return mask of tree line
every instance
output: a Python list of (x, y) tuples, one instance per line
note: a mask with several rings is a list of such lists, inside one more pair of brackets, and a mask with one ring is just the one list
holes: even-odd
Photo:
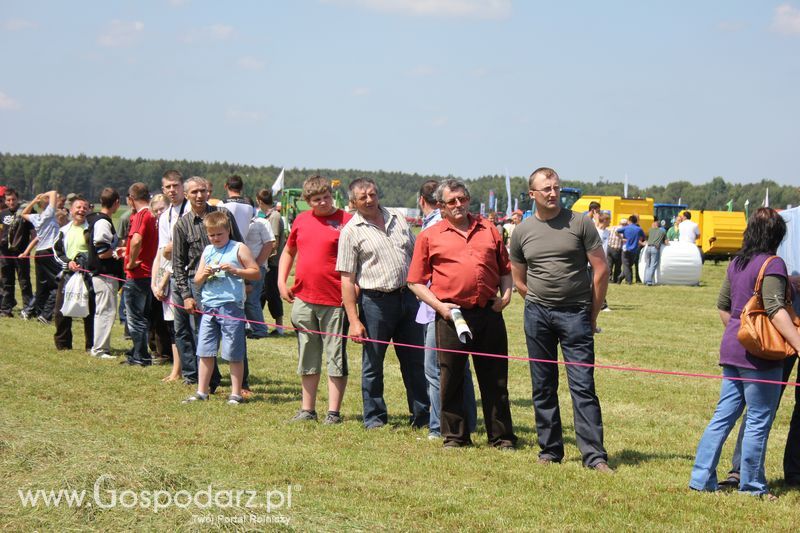
[[(37, 193), (55, 189), (64, 193), (75, 192), (95, 201), (104, 187), (112, 187), (124, 192), (131, 183), (138, 181), (146, 183), (152, 190), (159, 190), (161, 175), (168, 169), (179, 169), (185, 177), (202, 176), (213, 182), (216, 197), (224, 197), (223, 184), (228, 176), (238, 173), (245, 181), (245, 194), (253, 196), (260, 188), (270, 188), (280, 172), (281, 167), (244, 165), (236, 163), (136, 158), (132, 159), (115, 156), (69, 156), (49, 154), (41, 155), (0, 153), (0, 184), (18, 189), (22, 198), (31, 198)], [(771, 206), (781, 208), (800, 205), (800, 190), (793, 186), (780, 185), (771, 180), (763, 179), (757, 183), (737, 184), (727, 182), (721, 177), (714, 177), (709, 183), (695, 184), (682, 180), (646, 187), (630, 185), (628, 192), (630, 197), (652, 197), (659, 203), (684, 203), (693, 209), (724, 210), (730, 200), (734, 210), (743, 211), (745, 201), (749, 200), (751, 209), (762, 205), (768, 188)], [(379, 186), (384, 206), (415, 207), (418, 187), (427, 179), (440, 180), (450, 176), (424, 175), (399, 172), (346, 169), (324, 169), (286, 168), (285, 173), (285, 188), (299, 187), (308, 176), (320, 174), (332, 180), (339, 180), (344, 188), (355, 177), (373, 178)], [(504, 211), (507, 204), (505, 176), (491, 175), (468, 181), (472, 199), (472, 209), (477, 211), (481, 203), (488, 204), (489, 191), (494, 189), (500, 211)], [(562, 186), (578, 187), (587, 195), (623, 195), (623, 182), (613, 182), (600, 178), (596, 182), (568, 179), (563, 180)], [(511, 177), (512, 203), (524, 210), (530, 207), (526, 177)]]

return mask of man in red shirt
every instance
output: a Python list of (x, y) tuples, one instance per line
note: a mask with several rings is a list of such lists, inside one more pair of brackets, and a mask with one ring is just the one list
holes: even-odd
[[(351, 219), (351, 215), (334, 206), (329, 181), (322, 176), (312, 176), (303, 183), (303, 197), (313, 209), (298, 215), (292, 225), (290, 234), (280, 258), (278, 270), (278, 287), (282, 298), (292, 305), (292, 323), (296, 328), (327, 333), (324, 335), (298, 331), (299, 359), (298, 371), (302, 382), (302, 405), (292, 421), (317, 421), (315, 406), (324, 350), (327, 360), (329, 403), (325, 424), (339, 424), (342, 420), (340, 409), (347, 381), (348, 370), (345, 338), (341, 337), (347, 329), (346, 315), (342, 306), (341, 275), (336, 269), (338, 245), (341, 228)], [(298, 253), (294, 284), (290, 289), (287, 285), (287, 279)]]
[(158, 244), (158, 235), (155, 218), (149, 209), (150, 194), (146, 184), (138, 182), (129, 187), (127, 200), (132, 212), (125, 250), (125, 265), (126, 281), (124, 286), (127, 324), (134, 345), (128, 356), (126, 363), (130, 365), (149, 366), (151, 362), (148, 345), (149, 318), (151, 313), (151, 297), (150, 293), (151, 271)]
[[(440, 367), (441, 429), (445, 448), (472, 445), (463, 409), (465, 354), (445, 351), (454, 350), (508, 355), (508, 341), (502, 311), (511, 300), (512, 282), (509, 258), (506, 248), (496, 228), (485, 219), (469, 214), (470, 195), (465, 184), (459, 180), (445, 179), (438, 187), (435, 196), (444, 219), (420, 234), (417, 239), (408, 277), (409, 288), (436, 311), (436, 337)], [(508, 361), (502, 357), (473, 356), (473, 363), (479, 384), (488, 440), (491, 445), (504, 449), (513, 449), (517, 439), (513, 432), (507, 385)], [(451, 313), (452, 309), (459, 309), (472, 333), (462, 344)]]

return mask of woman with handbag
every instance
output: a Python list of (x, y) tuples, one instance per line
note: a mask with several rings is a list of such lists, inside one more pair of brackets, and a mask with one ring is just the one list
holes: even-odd
[(715, 491), (719, 488), (716, 471), (724, 441), (747, 406), (742, 448), (741, 471), (739, 490), (744, 493), (775, 498), (768, 491), (764, 467), (768, 436), (781, 392), (781, 385), (762, 381), (781, 382), (783, 365), (781, 359), (765, 359), (762, 350), (750, 349), (762, 353), (760, 357), (745, 348), (739, 340), (742, 312), (758, 287), (759, 278), (763, 279), (760, 296), (767, 318), (763, 333), (765, 342), (776, 339), (786, 345), (787, 355), (800, 349), (800, 335), (787, 308), (794, 291), (789, 283), (785, 263), (775, 253), (786, 232), (786, 224), (777, 212), (769, 208), (759, 208), (749, 220), (744, 236), (742, 248), (731, 262), (717, 304), (722, 322), (725, 327), (720, 348), (720, 363), (724, 377), (717, 407), (699, 443), (689, 486), (694, 490)]

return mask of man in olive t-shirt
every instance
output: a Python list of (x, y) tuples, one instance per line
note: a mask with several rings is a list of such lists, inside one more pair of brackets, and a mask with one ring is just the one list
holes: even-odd
[[(540, 446), (539, 463), (559, 463), (565, 456), (557, 390), (558, 380), (557, 350), (560, 343), (565, 362), (594, 365), (593, 335), (596, 329), (596, 320), (605, 298), (608, 281), (608, 268), (600, 237), (590, 217), (560, 208), (560, 181), (556, 171), (542, 167), (534, 172), (529, 179), (529, 194), (535, 203), (536, 212), (516, 228), (511, 238), (510, 253), (514, 283), (518, 291), (525, 299), (524, 324), (529, 357), (543, 362), (531, 361), (530, 365), (537, 433)], [(603, 429), (600, 405), (595, 391), (593, 367), (568, 363), (567, 370), (572, 401), (577, 442), (585, 466), (603, 472), (611, 472), (603, 442)]]

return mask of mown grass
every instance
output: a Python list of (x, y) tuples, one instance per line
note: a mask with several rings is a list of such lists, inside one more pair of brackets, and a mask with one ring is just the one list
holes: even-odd
[[(296, 375), (296, 338), (249, 341), (254, 400), (236, 408), (223, 403), (224, 391), (207, 404), (183, 405), (179, 401), (192, 390), (184, 385), (160, 383), (166, 367), (130, 368), (88, 357), (83, 351), (55, 352), (50, 328), (17, 319), (0, 319), (2, 341), (0, 404), (0, 527), (9, 530), (193, 530), (210, 529), (193, 521), (193, 516), (266, 515), (265, 510), (241, 508), (181, 509), (174, 506), (155, 512), (150, 508), (22, 507), (18, 489), (85, 489), (90, 499), (95, 482), (102, 475), (114, 476), (103, 486), (121, 491), (186, 490), (257, 490), (263, 502), (265, 491), (293, 489), (292, 506), (271, 512), (289, 519), (289, 524), (216, 524), (221, 529), (378, 530), (796, 530), (800, 492), (783, 487), (781, 462), (792, 398), (787, 394), (773, 429), (767, 459), (767, 476), (780, 500), (772, 504), (737, 494), (699, 494), (688, 491), (688, 478), (696, 445), (716, 403), (719, 381), (600, 370), (595, 373), (604, 416), (606, 445), (616, 474), (609, 477), (583, 468), (575, 443), (571, 408), (563, 370), (560, 395), (567, 447), (566, 461), (561, 465), (539, 466), (527, 364), (516, 360), (509, 365), (512, 412), (521, 447), (513, 455), (488, 448), (482, 432), (475, 436), (476, 448), (445, 451), (424, 432), (406, 428), (405, 398), (397, 362), (390, 350), (385, 369), (391, 428), (368, 432), (360, 426), (360, 348), (350, 345), (352, 375), (343, 410), (347, 422), (337, 427), (286, 424), (299, 405), (299, 381)], [(718, 374), (717, 353), (721, 330), (714, 300), (725, 268), (708, 263), (700, 287), (611, 286), (608, 299), (613, 311), (601, 315), (602, 332), (597, 338), (598, 363)], [(505, 313), (512, 355), (526, 356), (519, 297)], [(114, 331), (113, 348), (127, 348), (120, 331)], [(730, 445), (722, 456), (721, 473), (730, 461)], [(322, 386), (318, 407), (324, 413), (326, 392)], [(80, 327), (76, 326), (75, 346), (82, 346)]]

